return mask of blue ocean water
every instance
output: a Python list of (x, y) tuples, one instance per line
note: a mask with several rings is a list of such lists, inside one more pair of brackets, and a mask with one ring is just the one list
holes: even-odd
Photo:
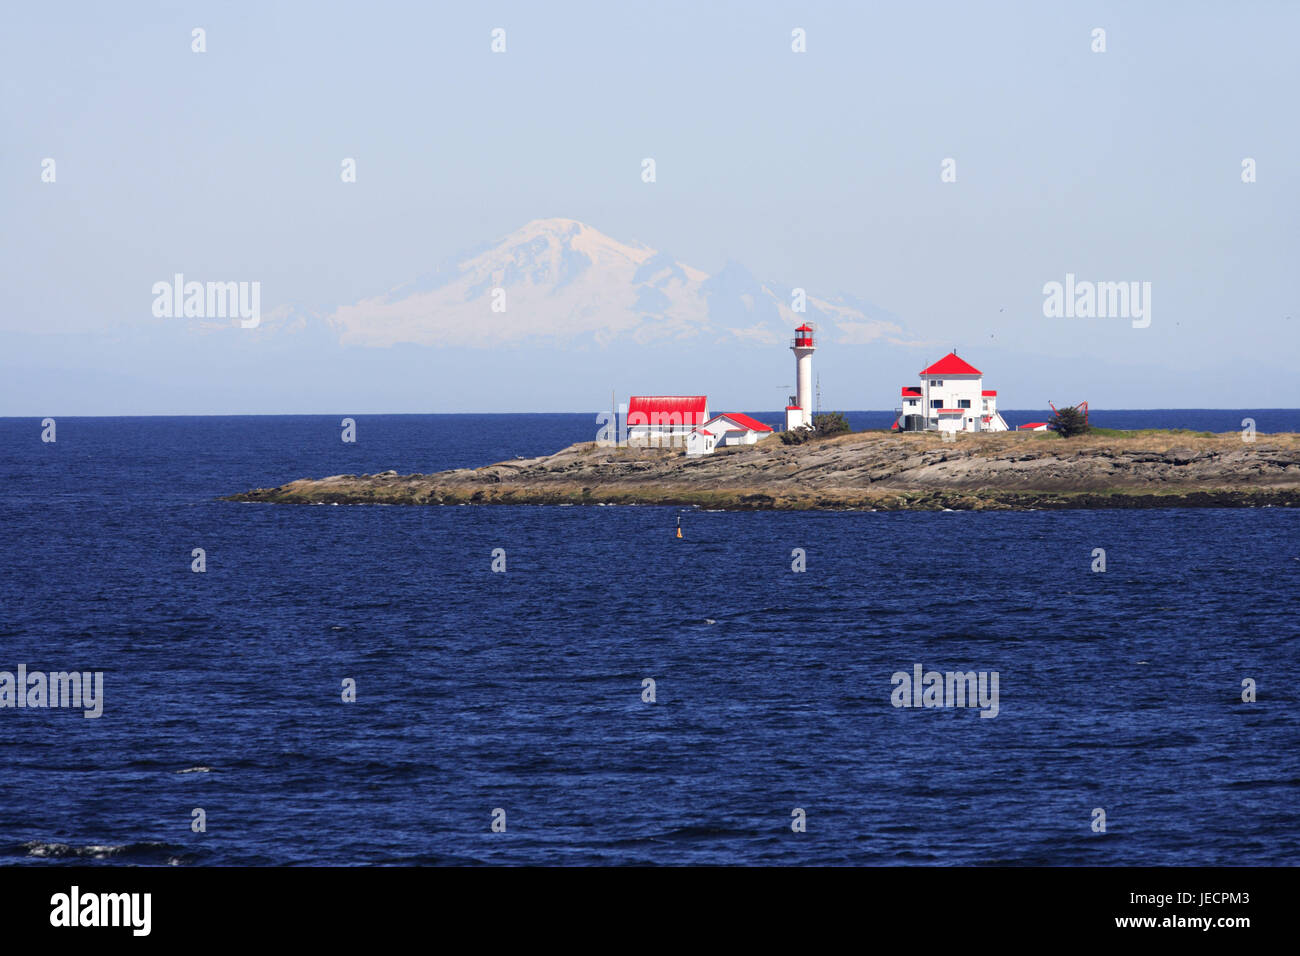
[[(540, 863), (1286, 864), (1295, 861), (1299, 829), (1300, 513), (1283, 509), (982, 513), (685, 513), (683, 540), (673, 537), (677, 509), (650, 507), (293, 507), (219, 502), (220, 495), (309, 475), (444, 469), (548, 452), (594, 435), (593, 415), (357, 416), (357, 444), (340, 442), (340, 416), (58, 419), (56, 444), (42, 443), (37, 419), (0, 419), (0, 669), (103, 671), (103, 717), (67, 710), (0, 709), (0, 860), (205, 864)], [(891, 707), (892, 673), (924, 669), (998, 672), (999, 716), (984, 720), (975, 709)], [(1098, 425), (1234, 430), (1250, 415), (1262, 430), (1300, 430), (1300, 410), (1094, 412)], [(880, 427), (888, 411), (849, 414), (856, 427)], [(807, 572), (791, 572), (791, 549), (806, 549)], [(506, 549), (507, 573), (490, 571), (494, 548)], [(206, 572), (191, 572), (192, 548), (206, 549)], [(806, 811), (807, 833), (791, 832), (793, 809)], [(1093, 573), (1093, 548), (1106, 549), (1107, 572)], [(1092, 832), (1093, 808), (1106, 810), (1107, 832)], [(506, 811), (506, 833), (490, 832), (495, 808)], [(191, 831), (193, 809), (206, 811), (206, 833)], [(1257, 682), (1258, 701), (1242, 703), (1245, 678)], [(340, 700), (346, 678), (356, 680), (357, 702)], [(642, 702), (643, 679), (655, 680), (656, 702)]]

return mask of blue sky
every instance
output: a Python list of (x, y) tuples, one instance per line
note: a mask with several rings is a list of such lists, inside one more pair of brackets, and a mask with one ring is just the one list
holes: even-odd
[[(1282, 2), (1109, 4), (561, 3), (538, 4), (254, 3), (7, 4), (0, 16), (0, 415), (117, 413), (588, 410), (616, 387), (597, 348), (458, 357), (446, 352), (339, 357), (334, 386), (291, 358), (229, 357), (207, 337), (162, 327), (150, 314), (150, 284), (173, 274), (261, 281), (263, 312), (284, 305), (327, 312), (408, 281), (461, 251), (548, 216), (579, 219), (620, 240), (638, 240), (710, 273), (734, 259), (756, 273), (826, 292), (852, 293), (889, 311), (916, 337), (958, 346), (1017, 394), (1009, 408), (1086, 398), (1106, 407), (1295, 407), (1300, 328), (1297, 298), (1300, 58), (1294, 56), (1300, 6)], [(883, 409), (936, 349), (888, 355), (870, 343), (846, 348), (820, 367), (832, 404)], [(1089, 279), (1153, 283), (1152, 325), (1138, 331), (1122, 320), (1045, 319), (1041, 286), (1069, 272)], [(751, 386), (741, 374), (724, 380), (734, 406), (773, 407), (770, 373)], [(455, 401), (429, 399), (429, 377), (446, 381)], [(341, 158), (357, 158), (357, 183), (339, 183)], [(492, 28), (507, 29), (507, 53), (489, 52)], [(790, 52), (791, 28), (807, 30), (807, 54)], [(865, 388), (853, 370), (868, 369), (891, 387)], [(207, 30), (207, 53), (190, 52), (192, 27)], [(57, 183), (40, 182), (42, 158), (57, 160)], [(940, 162), (956, 159), (958, 182), (940, 183)], [(1258, 182), (1241, 183), (1242, 158), (1256, 159)], [(657, 182), (640, 181), (640, 160), (655, 157)], [(1106, 53), (1090, 51), (1093, 28), (1106, 29)], [(647, 360), (672, 368), (673, 355), (659, 352)]]

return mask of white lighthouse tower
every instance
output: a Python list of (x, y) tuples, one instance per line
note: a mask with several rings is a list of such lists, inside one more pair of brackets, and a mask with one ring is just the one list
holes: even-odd
[(795, 329), (795, 336), (791, 347), (796, 356), (797, 384), (797, 395), (793, 396), (794, 402), (786, 407), (786, 422), (785, 426), (787, 430), (812, 425), (812, 356), (815, 349), (812, 326), (806, 323)]

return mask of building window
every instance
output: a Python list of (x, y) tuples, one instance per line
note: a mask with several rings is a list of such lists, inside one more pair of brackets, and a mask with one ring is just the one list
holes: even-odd
[(943, 380), (938, 380), (932, 379), (929, 383), (931, 387), (943, 387)]
[(932, 399), (930, 407), (935, 409), (943, 407), (943, 402), (939, 399)]
[(964, 399), (958, 401), (958, 407), (963, 408), (971, 408), (971, 400)]

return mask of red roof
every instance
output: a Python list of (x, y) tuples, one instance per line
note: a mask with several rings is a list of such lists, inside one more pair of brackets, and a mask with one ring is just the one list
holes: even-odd
[(921, 389), (916, 386), (908, 386), (904, 385), (901, 390), (901, 395), (905, 397), (911, 396), (912, 397), (921, 397)]
[(722, 413), (709, 420), (708, 424), (712, 424), (720, 419), (724, 418), (728, 419), (746, 429), (757, 431), (772, 431), (771, 427), (759, 422), (751, 417), (741, 413)]
[(701, 428), (697, 428), (694, 432), (703, 436), (714, 437), (712, 432)]
[(790, 405), (786, 406), (786, 411), (793, 410), (801, 410), (801, 406), (795, 405)]
[(996, 390), (982, 390), (982, 396), (995, 396), (998, 394)]
[(1048, 423), (1044, 422), (1033, 422), (1031, 423), (1026, 423), (1017, 427), (1020, 429), (1029, 429), (1041, 427), (1045, 427)]
[(923, 370), (918, 374), (925, 375), (933, 375), (946, 374), (950, 375), (961, 374), (967, 374), (982, 375), (982, 372), (960, 358), (953, 352), (944, 357), (929, 367)]
[[(707, 396), (631, 396), (627, 416), (630, 422), (635, 415), (643, 415), (645, 419), (637, 419), (640, 424), (675, 423), (690, 424), (707, 415)], [(664, 415), (677, 416), (668, 421), (661, 421)]]
[(813, 328), (809, 325), (805, 323), (794, 330), (797, 332), (814, 332)]
[(967, 412), (971, 409), (950, 409), (944, 408), (936, 410), (940, 414), (963, 414)]

